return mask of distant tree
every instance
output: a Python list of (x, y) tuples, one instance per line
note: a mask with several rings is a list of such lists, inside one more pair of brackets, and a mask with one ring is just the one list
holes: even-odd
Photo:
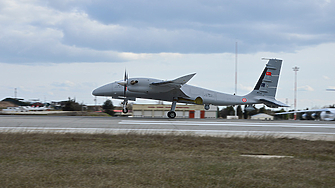
[(235, 114), (235, 110), (233, 106), (228, 106), (227, 109), (227, 114), (231, 116), (233, 116)]
[[(294, 117), (294, 113), (290, 113), (288, 116), (289, 119), (293, 119)], [(295, 111), (293, 110), (289, 110), (289, 112)]]
[[(282, 119), (286, 120), (289, 119), (290, 114), (284, 114), (280, 115), (276, 115), (276, 116), (278, 119)], [(275, 111), (275, 113), (278, 113), (287, 112), (283, 109), (285, 108), (281, 108), (279, 111)]]
[(102, 106), (103, 109), (105, 113), (110, 114), (108, 115), (114, 116), (114, 107), (112, 101), (108, 99), (109, 100), (106, 100)]
[(254, 110), (250, 111), (248, 111), (247, 112), (246, 107), (245, 105), (244, 112), (244, 119), (249, 119), (250, 117), (250, 116), (258, 114), (258, 110), (255, 106), (254, 104), (253, 106)]
[(82, 107), (83, 105), (76, 102), (75, 99), (71, 99), (69, 96), (68, 101), (66, 101), (64, 102), (64, 106), (62, 108), (63, 111), (81, 111), (82, 109)]
[(245, 104), (243, 112), (243, 117), (244, 119), (248, 119), (248, 113), (246, 109), (247, 108), (247, 104), (246, 106)]
[(219, 117), (226, 118), (228, 117), (226, 116), (234, 115), (235, 111), (233, 107), (232, 106), (228, 106), (228, 107), (222, 109), (219, 114), (221, 116)]
[(240, 105), (238, 105), (237, 108), (237, 115), (239, 119), (242, 119), (243, 114), (242, 109)]
[(266, 113), (266, 111), (265, 106), (264, 106), (260, 108), (258, 113)]

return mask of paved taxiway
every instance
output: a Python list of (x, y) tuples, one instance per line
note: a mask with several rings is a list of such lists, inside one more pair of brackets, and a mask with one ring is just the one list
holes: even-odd
[(202, 119), (154, 119), (132, 118), (97, 117), (75, 116), (36, 116), (4, 115), (0, 117), (0, 132), (18, 132), (22, 131), (31, 132), (56, 132), (65, 133), (69, 132), (82, 133), (111, 133), (113, 134), (135, 132), (140, 133), (155, 133), (166, 134), (170, 133), (198, 135), (225, 136), (242, 136), (246, 135), (253, 136), (259, 136), (268, 135), (280, 137), (293, 137), (313, 140), (318, 139), (335, 141), (335, 122), (313, 121), (264, 121), (242, 120)]

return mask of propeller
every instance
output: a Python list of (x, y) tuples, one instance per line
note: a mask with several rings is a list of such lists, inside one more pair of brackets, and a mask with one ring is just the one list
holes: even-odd
[(124, 98), (126, 98), (126, 93), (128, 81), (128, 75), (125, 69), (124, 82), (125, 82), (124, 89)]
[(126, 113), (128, 112), (127, 105), (128, 101), (126, 95), (127, 88), (128, 82), (128, 75), (126, 71), (125, 69), (124, 80), (117, 83), (123, 86), (124, 86), (124, 90), (123, 95), (124, 99), (123, 104), (123, 112)]

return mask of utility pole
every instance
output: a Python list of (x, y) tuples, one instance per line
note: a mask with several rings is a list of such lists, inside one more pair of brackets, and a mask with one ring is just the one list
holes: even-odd
[[(238, 48), (237, 47), (238, 43), (236, 41), (235, 48), (235, 91), (234, 95), (237, 95), (237, 52), (238, 54), (237, 50)], [(237, 115), (237, 107), (238, 107), (236, 104), (235, 113), (235, 118)]]
[[(295, 73), (295, 77), (294, 92), (294, 111), (298, 110), (296, 109), (297, 103), (297, 98), (296, 100), (297, 96), (297, 72), (299, 71), (299, 67), (295, 66), (294, 68), (293, 66), (293, 70)], [(294, 120), (296, 120), (296, 116), (297, 114), (295, 111), (294, 116)]]
[(99, 111), (97, 109), (97, 98), (96, 95), (94, 99), (95, 105), (95, 111)]

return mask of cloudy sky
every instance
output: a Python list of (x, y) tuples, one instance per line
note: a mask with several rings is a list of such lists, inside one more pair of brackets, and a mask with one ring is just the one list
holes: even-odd
[[(293, 106), (294, 92), (294, 74), (292, 67), (296, 66), (300, 67), (298, 74), (298, 108), (322, 107), (326, 105), (335, 104), (335, 92), (325, 91), (335, 86), (335, 2), (331, 0), (288, 0), (274, 1), (256, 0), (252, 1), (240, 0), (235, 1), (221, 0), (174, 0), (168, 1), (146, 0), (0, 0), (0, 98), (13, 97), (15, 87), (19, 97), (27, 99), (37, 98), (43, 101), (64, 100), (70, 97), (87, 104), (94, 104), (94, 97), (90, 94), (94, 88), (113, 81), (122, 79), (125, 68), (131, 77), (148, 77), (164, 79), (173, 79), (196, 71), (197, 75), (188, 83), (190, 84), (228, 93), (234, 93), (235, 49), (236, 42), (238, 47), (238, 84), (237, 95), (247, 94), (254, 86), (266, 63), (261, 57), (283, 59), (282, 72), (277, 93), (278, 100)], [(138, 100), (137, 103), (147, 103), (152, 101)], [(98, 103), (102, 103), (106, 98), (98, 98)], [(113, 100), (114, 104), (119, 104), (120, 100)]]

